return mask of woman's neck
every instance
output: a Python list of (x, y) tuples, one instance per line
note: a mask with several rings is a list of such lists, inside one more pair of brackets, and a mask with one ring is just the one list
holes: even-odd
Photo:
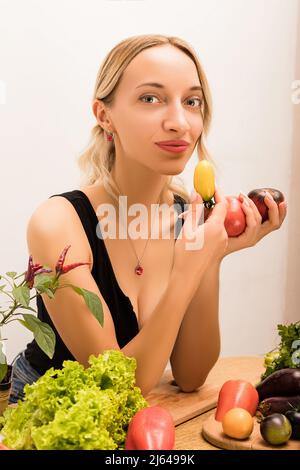
[(111, 172), (111, 175), (121, 195), (127, 196), (127, 207), (137, 203), (142, 204), (151, 209), (151, 204), (164, 203), (173, 204), (170, 200), (170, 193), (167, 188), (168, 176), (155, 173), (144, 167), (139, 166), (126, 162), (126, 169), (121, 167), (123, 165), (116, 162)]

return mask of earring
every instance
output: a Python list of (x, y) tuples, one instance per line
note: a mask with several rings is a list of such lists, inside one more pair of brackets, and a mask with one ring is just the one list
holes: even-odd
[(107, 133), (107, 141), (112, 141), (113, 139), (113, 133)]

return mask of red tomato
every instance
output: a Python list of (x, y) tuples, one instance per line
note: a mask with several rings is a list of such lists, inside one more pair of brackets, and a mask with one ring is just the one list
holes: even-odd
[(225, 228), (229, 237), (236, 237), (243, 233), (246, 227), (246, 219), (245, 215), (241, 206), (242, 204), (237, 197), (233, 196), (227, 196), (226, 198), (229, 204), (226, 217), (224, 223)]
[(225, 413), (233, 408), (242, 408), (246, 410), (253, 416), (255, 415), (258, 406), (259, 400), (259, 396), (257, 391), (255, 387), (249, 382), (242, 380), (230, 380), (224, 383), (219, 393), (216, 413), (215, 418), (218, 421), (222, 421)]
[(130, 421), (126, 437), (125, 446), (125, 450), (172, 450), (175, 442), (175, 427), (173, 419), (170, 413), (164, 408), (157, 406), (151, 406), (140, 410), (136, 413)]

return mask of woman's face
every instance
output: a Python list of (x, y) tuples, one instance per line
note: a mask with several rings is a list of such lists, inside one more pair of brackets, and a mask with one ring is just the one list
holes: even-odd
[[(115, 143), (117, 156), (134, 160), (155, 172), (166, 175), (175, 175), (181, 173), (192, 154), (203, 127), (203, 118), (202, 114), (203, 98), (201, 89), (191, 90), (190, 87), (201, 87), (195, 64), (185, 53), (171, 45), (164, 45), (149, 48), (141, 52), (133, 59), (124, 72), (116, 93), (113, 106), (108, 110), (115, 133)], [(161, 141), (182, 139), (190, 143), (183, 152), (173, 153), (162, 149), (154, 143)], [(150, 82), (160, 83), (163, 87), (142, 84)]]

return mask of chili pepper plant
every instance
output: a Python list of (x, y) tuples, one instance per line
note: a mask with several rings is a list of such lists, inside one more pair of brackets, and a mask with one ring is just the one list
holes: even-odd
[[(60, 289), (69, 287), (82, 296), (86, 304), (89, 309), (103, 327), (103, 311), (101, 302), (98, 296), (94, 293), (82, 288), (66, 283), (62, 282), (63, 275), (79, 266), (91, 264), (87, 262), (79, 262), (67, 265), (64, 264), (67, 253), (71, 245), (69, 245), (64, 248), (57, 261), (54, 274), (49, 267), (38, 264), (34, 264), (32, 255), (29, 256), (28, 267), (26, 272), (19, 274), (16, 272), (6, 272), (6, 275), (0, 275), (0, 293), (8, 297), (8, 307), (0, 306), (0, 382), (8, 381), (8, 368), (6, 355), (4, 351), (3, 344), (8, 338), (2, 337), (2, 331), (4, 326), (14, 321), (18, 321), (22, 325), (33, 333), (35, 339), (38, 345), (49, 358), (53, 358), (55, 347), (55, 335), (51, 327), (46, 323), (41, 321), (36, 315), (36, 311), (30, 304), (31, 301), (41, 294), (46, 294), (50, 299), (54, 298), (56, 292)], [(33, 295), (30, 292), (35, 291)]]

